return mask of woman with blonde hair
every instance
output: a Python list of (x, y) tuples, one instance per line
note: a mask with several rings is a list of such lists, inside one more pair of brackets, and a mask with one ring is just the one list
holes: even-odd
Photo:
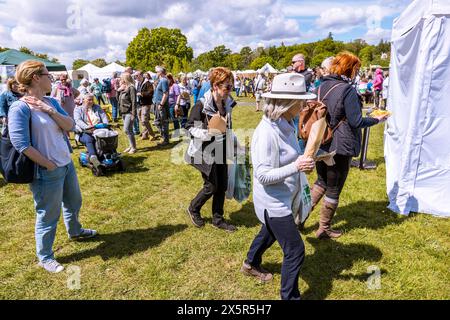
[(331, 222), (338, 207), (340, 195), (348, 175), (352, 158), (359, 156), (361, 149), (361, 129), (372, 126), (385, 121), (388, 117), (382, 116), (371, 118), (362, 118), (362, 104), (352, 82), (358, 74), (361, 63), (359, 58), (348, 52), (342, 52), (332, 60), (329, 70), (329, 75), (324, 77), (320, 90), (319, 98), (324, 97), (323, 101), (328, 107), (328, 118), (330, 126), (334, 129), (333, 139), (329, 144), (321, 147), (326, 151), (336, 151), (335, 165), (329, 167), (323, 162), (317, 163), (317, 170), (318, 178), (311, 191), (313, 208), (318, 204), (321, 198), (325, 196), (320, 213), (319, 228), (315, 235), (320, 239), (338, 238), (342, 235), (341, 231), (331, 230)]
[(74, 129), (74, 121), (64, 110), (55, 99), (45, 96), (51, 89), (51, 82), (49, 73), (44, 64), (38, 61), (28, 60), (18, 66), (16, 72), (16, 79), (25, 97), (13, 104), (9, 113), (9, 132), (12, 143), (15, 149), (24, 154), (36, 164), (36, 171), (35, 178), (31, 185), (36, 212), (36, 227), (35, 231), (37, 255), (39, 260), (39, 265), (49, 272), (56, 273), (63, 271), (64, 267), (56, 261), (52, 248), (55, 238), (56, 230), (62, 207), (65, 225), (70, 239), (75, 240), (90, 238), (97, 234), (96, 230), (83, 229), (79, 221), (79, 213), (82, 202), (81, 193), (75, 168), (71, 156), (72, 149), (65, 133)]
[(121, 84), (119, 96), (119, 107), (122, 118), (124, 122), (124, 131), (128, 137), (130, 146), (124, 150), (124, 154), (125, 153), (133, 154), (137, 152), (136, 146), (136, 142), (135, 137), (133, 131), (133, 123), (137, 116), (137, 98), (137, 94), (134, 82), (131, 75), (125, 72), (120, 77)]

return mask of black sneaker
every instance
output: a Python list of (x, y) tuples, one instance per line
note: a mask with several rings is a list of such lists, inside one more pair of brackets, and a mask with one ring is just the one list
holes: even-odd
[(220, 220), (222, 221), (214, 222), (213, 221), (213, 226), (219, 229), (221, 229), (231, 233), (237, 231), (237, 228), (233, 225), (229, 223), (228, 223), (224, 220)]
[(188, 215), (189, 216), (191, 221), (195, 227), (200, 228), (204, 227), (205, 225), (205, 223), (203, 219), (200, 215), (201, 214), (195, 214), (191, 213), (190, 209), (188, 208), (186, 211)]

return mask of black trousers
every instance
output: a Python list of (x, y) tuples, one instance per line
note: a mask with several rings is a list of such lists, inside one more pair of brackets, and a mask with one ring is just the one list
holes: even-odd
[(281, 218), (270, 218), (266, 210), (265, 215), (265, 221), (259, 233), (254, 240), (247, 255), (247, 263), (255, 267), (259, 267), (262, 262), (262, 256), (277, 240), (283, 251), (283, 262), (281, 272), (281, 288), (280, 292), (282, 300), (300, 300), (300, 293), (298, 285), (299, 273), (305, 257), (305, 247), (297, 228), (292, 214)]
[(339, 200), (339, 198), (349, 173), (352, 156), (335, 155), (334, 159), (336, 163), (334, 166), (329, 167), (323, 162), (318, 162), (316, 166), (318, 177), (316, 184), (326, 189), (326, 196), (331, 199), (335, 200)]
[(201, 209), (206, 202), (213, 196), (212, 210), (213, 218), (213, 223), (218, 223), (223, 219), (224, 211), (225, 194), (228, 186), (228, 172), (226, 164), (213, 164), (211, 172), (208, 177), (206, 174), (202, 173), (202, 177), (204, 181), (204, 184), (202, 189), (192, 201), (190, 207), (191, 212), (195, 214), (200, 214)]

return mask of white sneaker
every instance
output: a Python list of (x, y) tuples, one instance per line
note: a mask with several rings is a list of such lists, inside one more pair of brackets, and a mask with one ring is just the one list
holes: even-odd
[(94, 155), (95, 156), (91, 156), (90, 158), (90, 162), (94, 165), (94, 167), (98, 168), (101, 164), (99, 160), (98, 161), (98, 157)]
[(47, 271), (51, 273), (59, 273), (63, 271), (64, 271), (64, 267), (55, 260), (50, 260), (42, 262), (41, 263), (40, 261), (38, 265), (43, 268)]

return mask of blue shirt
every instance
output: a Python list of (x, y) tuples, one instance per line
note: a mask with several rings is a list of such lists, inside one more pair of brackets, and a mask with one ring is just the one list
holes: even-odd
[[(71, 155), (72, 150), (66, 134), (48, 114), (35, 109), (31, 110), (25, 102), (21, 101), (17, 101), (10, 108), (8, 120), (8, 127), (11, 143), (17, 151), (22, 152), (32, 146), (48, 159), (53, 162), (59, 167), (63, 167), (67, 165), (71, 162)], [(58, 113), (67, 116), (67, 114), (54, 98), (45, 97), (52, 107), (56, 109)], [(31, 133), (30, 130), (30, 116), (31, 118)]]
[(199, 93), (198, 98), (199, 99), (203, 98), (207, 91), (208, 92), (211, 88), (211, 86), (210, 81), (207, 81), (203, 83)]
[[(168, 78), (160, 78), (156, 89), (153, 98), (153, 102), (157, 107), (161, 102), (164, 94), (169, 93), (169, 83), (167, 79)], [(166, 100), (165, 106), (169, 107), (168, 99), (169, 101), (168, 96)]]

